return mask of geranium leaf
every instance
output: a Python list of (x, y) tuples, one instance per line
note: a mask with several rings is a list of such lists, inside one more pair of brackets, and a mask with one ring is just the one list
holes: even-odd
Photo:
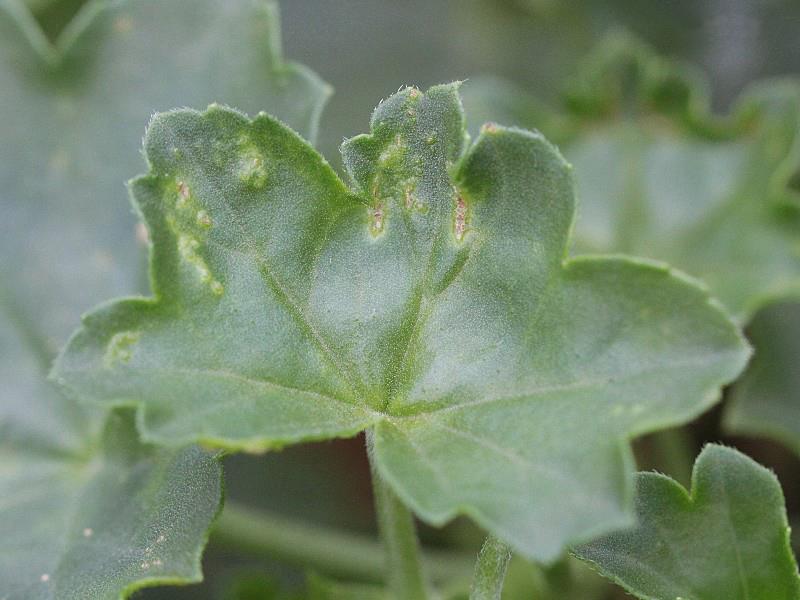
[(790, 545), (789, 530), (781, 487), (775, 476), (746, 456), (732, 449), (710, 444), (701, 452), (694, 467), (691, 494), (671, 478), (655, 473), (640, 473), (637, 477), (636, 509), (639, 522), (636, 528), (610, 535), (575, 550), (579, 557), (594, 564), (601, 574), (617, 582), (632, 594), (644, 600), (793, 600), (800, 597), (800, 580)]
[(202, 440), (231, 448), (259, 448), (353, 433), (372, 426), (378, 470), (423, 519), (438, 524), (465, 512), (532, 559), (553, 560), (566, 544), (629, 522), (631, 464), (628, 437), (688, 420), (715, 402), (719, 386), (738, 375), (749, 351), (725, 313), (693, 282), (662, 265), (615, 257), (563, 261), (573, 214), (571, 172), (557, 151), (538, 134), (491, 126), (467, 149), (457, 84), (420, 91), (409, 87), (383, 102), (372, 116), (372, 133), (345, 142), (342, 156), (354, 183), (349, 190), (317, 153), (294, 133), (267, 115), (251, 120), (232, 110), (214, 107), (203, 113), (183, 110), (156, 116), (144, 141), (150, 172), (132, 183), (133, 195), (151, 233), (153, 298), (111, 302), (88, 315), (57, 363), (54, 376), (80, 395), (106, 404), (138, 404), (144, 438), (164, 444)]
[(282, 60), (275, 4), (266, 0), (197, 0), (190, 5), (176, 0), (89, 1), (53, 46), (47, 41), (21, 0), (0, 0), (0, 133), (4, 150), (0, 164), (4, 217), (0, 223), (0, 273), (21, 313), (17, 316), (37, 324), (49, 351), (54, 354), (87, 306), (109, 296), (138, 291), (143, 280), (143, 243), (138, 242), (124, 182), (138, 171), (141, 158), (137, 151), (146, 121), (154, 111), (224, 101), (251, 111), (268, 110), (312, 140), (321, 108), (329, 92), (327, 86), (308, 70)]
[(625, 37), (611, 37), (597, 50), (571, 87), (561, 111), (548, 111), (535, 99), (512, 86), (478, 82), (466, 90), (467, 103), (487, 119), (496, 119), (527, 127), (538, 127), (555, 137), (575, 168), (577, 193), (581, 203), (576, 229), (576, 252), (622, 252), (664, 260), (703, 280), (720, 300), (743, 322), (773, 298), (800, 295), (800, 255), (796, 249), (800, 233), (800, 207), (797, 203), (794, 176), (800, 166), (800, 83), (789, 81), (762, 83), (742, 95), (732, 116), (726, 119), (711, 116), (702, 80), (690, 72), (653, 54), (648, 48)]
[(800, 355), (800, 305), (793, 303), (783, 303), (770, 306), (758, 313), (748, 328), (748, 335), (754, 346), (756, 353), (746, 372), (735, 384), (730, 395), (731, 399), (726, 408), (724, 423), (726, 430), (736, 433), (774, 438), (800, 454)]
[(200, 581), (200, 557), (209, 527), (221, 500), (221, 468), (216, 458), (196, 448), (157, 449), (138, 443), (131, 410), (115, 410), (106, 418), (98, 411), (89, 411), (62, 397), (45, 379), (40, 361), (27, 351), (27, 341), (2, 313), (0, 317), (0, 378), (3, 382), (0, 412), (0, 598), (11, 600), (86, 598), (116, 600), (145, 585)]

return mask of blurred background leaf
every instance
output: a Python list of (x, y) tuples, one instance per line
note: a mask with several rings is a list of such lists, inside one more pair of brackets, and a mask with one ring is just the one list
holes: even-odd
[(179, 106), (204, 107), (212, 102), (227, 103), (253, 114), (267, 108), (309, 138), (314, 138), (318, 116), (329, 93), (328, 86), (308, 69), (282, 62), (275, 4), (266, 0), (195, 1), (189, 6), (177, 0), (95, 1), (84, 5), (54, 43), (49, 43), (18, 0), (1, 0), (0, 7), (0, 177), (4, 213), (0, 225), (0, 285), (15, 309), (15, 317), (29, 323), (47, 353), (55, 352), (78, 323), (78, 316), (100, 300), (147, 290), (143, 275), (145, 231), (137, 230), (124, 183), (147, 168), (141, 156), (141, 138), (150, 115)]

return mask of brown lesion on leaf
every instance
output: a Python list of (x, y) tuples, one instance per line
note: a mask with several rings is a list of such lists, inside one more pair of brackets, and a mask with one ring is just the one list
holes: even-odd
[(176, 207), (180, 208), (186, 205), (190, 197), (190, 190), (188, 184), (181, 180), (176, 182), (176, 186), (178, 197), (176, 203)]
[(371, 209), (371, 214), (370, 231), (374, 237), (383, 232), (384, 228), (384, 217), (385, 217), (383, 204), (381, 202), (377, 202)]
[(454, 225), (454, 233), (457, 241), (461, 241), (465, 235), (467, 224), (467, 205), (460, 193), (456, 192), (455, 220)]

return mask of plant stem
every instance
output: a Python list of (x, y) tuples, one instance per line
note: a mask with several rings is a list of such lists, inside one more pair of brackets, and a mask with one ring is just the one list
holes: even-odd
[(490, 534), (484, 543), (479, 553), (475, 566), (470, 595), (470, 600), (500, 600), (507, 569), (512, 553), (509, 547)]
[[(227, 502), (215, 525), (210, 539), (213, 545), (264, 558), (275, 559), (302, 567), (316, 570), (323, 574), (358, 581), (380, 583), (386, 580), (386, 567), (381, 543), (369, 536), (339, 531), (331, 528), (247, 508), (232, 502)], [(451, 552), (427, 552), (432, 568), (432, 576), (437, 582), (462, 577), (468, 573), (469, 565), (466, 557)]]
[(374, 454), (374, 442), (372, 433), (370, 430), (367, 434), (367, 447), (372, 473), (372, 479), (379, 530), (383, 542), (388, 586), (394, 600), (426, 600), (429, 596), (420, 556), (420, 548), (412, 513), (393, 492), (387, 483), (383, 480), (378, 471)]

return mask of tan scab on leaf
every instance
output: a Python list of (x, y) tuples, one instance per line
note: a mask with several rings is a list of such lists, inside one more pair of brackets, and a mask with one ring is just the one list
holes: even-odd
[(384, 210), (382, 204), (378, 202), (371, 210), (371, 217), (370, 230), (374, 237), (376, 236), (384, 230)]
[(455, 215), (454, 231), (456, 239), (460, 242), (463, 238), (466, 230), (467, 210), (467, 207), (465, 202), (460, 194), (457, 194), (456, 200)]
[(183, 181), (178, 181), (176, 184), (177, 192), (177, 196), (176, 207), (181, 208), (187, 205), (191, 194), (190, 189), (187, 183)]
[(255, 144), (247, 136), (243, 136), (239, 141), (238, 173), (240, 181), (249, 187), (256, 189), (264, 188), (268, 180), (268, 175), (263, 154)]

